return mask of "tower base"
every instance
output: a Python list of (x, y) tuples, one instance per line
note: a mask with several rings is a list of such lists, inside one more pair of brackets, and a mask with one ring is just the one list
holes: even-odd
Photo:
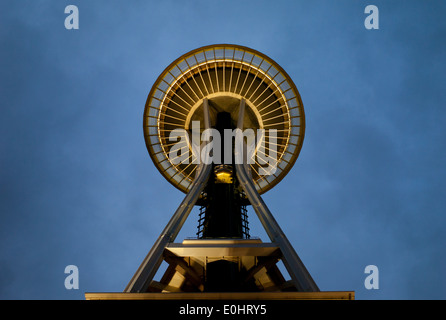
[(355, 291), (320, 291), (318, 292), (234, 292), (212, 292), (162, 293), (122, 293), (118, 292), (114, 293), (85, 293), (86, 300), (355, 300)]
[(355, 296), (354, 291), (299, 291), (292, 280), (286, 280), (276, 264), (283, 258), (280, 247), (273, 243), (264, 243), (259, 239), (234, 239), (226, 238), (214, 239), (191, 239), (185, 240), (181, 243), (169, 243), (165, 248), (163, 254), (163, 260), (169, 265), (160, 280), (152, 280), (146, 290), (137, 292), (93, 293), (85, 293), (85, 299), (90, 300), (354, 300)]

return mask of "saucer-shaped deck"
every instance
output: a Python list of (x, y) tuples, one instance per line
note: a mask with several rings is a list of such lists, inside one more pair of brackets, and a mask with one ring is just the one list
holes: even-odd
[[(280, 66), (271, 59), (258, 51), (236, 45), (211, 45), (194, 50), (181, 56), (167, 67), (157, 79), (148, 96), (144, 113), (144, 130), (146, 145), (151, 157), (161, 174), (171, 183), (183, 192), (188, 192), (196, 173), (197, 167), (191, 143), (192, 121), (200, 121), (200, 130), (204, 131), (203, 114), (203, 101), (208, 98), (211, 126), (215, 125), (218, 112), (229, 112), (236, 127), (241, 98), (245, 100), (244, 130), (251, 129), (257, 133), (257, 129), (265, 129), (264, 144), (258, 143), (250, 166), (252, 175), (257, 191), (261, 194), (275, 186), (288, 172), (296, 161), (303, 143), (305, 128), (305, 119), (303, 105), (298, 91), (292, 80)], [(174, 155), (182, 152), (173, 152), (172, 148), (187, 150), (188, 158), (178, 163)], [(188, 133), (184, 139), (172, 139), (171, 135), (176, 128)], [(262, 159), (271, 161), (265, 164)], [(275, 169), (270, 171), (272, 163)]]

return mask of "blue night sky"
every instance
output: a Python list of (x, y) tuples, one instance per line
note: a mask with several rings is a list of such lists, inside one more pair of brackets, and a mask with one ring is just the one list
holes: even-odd
[[(373, 0), (255, 1), (209, 0), (205, 1), (3, 0), (0, 5), (0, 107), (0, 299), (84, 299), (84, 292), (122, 292), (184, 196), (159, 174), (146, 151), (142, 126), (144, 105), (151, 86), (167, 65), (182, 54), (204, 45), (226, 43), (243, 45), (264, 53), (284, 68), (298, 87), (304, 104), (307, 123), (304, 145), (295, 166), (283, 181), (263, 196), (273, 214), (322, 291), (355, 290), (357, 299), (446, 299), (445, 255), (446, 161), (446, 1)], [(65, 7), (71, 3), (79, 7), (79, 30), (64, 29)], [(370, 3), (379, 7), (379, 30), (366, 30), (364, 9)], [(66, 290), (64, 269), (68, 264), (79, 267), (79, 290)], [(366, 290), (364, 267), (375, 264), (379, 269), (379, 290)], [(196, 209), (191, 214), (177, 241), (196, 234)], [(251, 234), (269, 242), (254, 212), (250, 209)]]

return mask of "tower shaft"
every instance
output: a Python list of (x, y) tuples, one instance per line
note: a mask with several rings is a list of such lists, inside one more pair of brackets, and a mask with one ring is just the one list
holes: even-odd
[[(208, 181), (205, 190), (206, 197), (204, 202), (205, 210), (204, 222), (201, 224), (203, 228), (199, 233), (201, 233), (201, 238), (242, 238), (250, 235), (244, 234), (244, 225), (243, 212), (241, 200), (241, 193), (238, 187), (238, 181), (234, 173), (234, 156), (231, 163), (217, 164), (213, 164), (213, 172)], [(234, 126), (232, 122), (231, 115), (227, 112), (218, 112), (215, 129), (219, 132), (221, 141), (220, 150), (221, 159), (225, 159), (225, 145), (230, 145), (233, 150), (233, 141), (225, 141), (226, 136), (224, 130), (233, 130)]]

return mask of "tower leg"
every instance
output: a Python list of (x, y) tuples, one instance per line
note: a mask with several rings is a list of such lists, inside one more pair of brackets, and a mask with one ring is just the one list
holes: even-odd
[[(210, 161), (200, 161), (197, 170), (196, 176), (189, 191), (184, 199), (161, 234), (148, 254), (143, 261), (123, 292), (145, 292), (149, 286), (163, 260), (163, 254), (164, 250), (169, 243), (173, 242), (178, 234), (206, 184), (206, 182), (209, 177), (211, 169), (211, 164), (206, 164)], [(203, 104), (205, 130), (210, 128), (210, 122), (208, 100), (204, 99)]]
[[(250, 176), (249, 165), (244, 162), (241, 164), (236, 164), (236, 173), (240, 183), (246, 193), (249, 200), (271, 241), (277, 245), (282, 252), (284, 264), (298, 291), (319, 291), (319, 289), (299, 257), (283, 232), (263, 200), (257, 191), (253, 182)], [(237, 128), (243, 131), (243, 120), (244, 114), (245, 102), (242, 98), (240, 105)], [(237, 145), (234, 152), (238, 153), (242, 152), (242, 145)]]

